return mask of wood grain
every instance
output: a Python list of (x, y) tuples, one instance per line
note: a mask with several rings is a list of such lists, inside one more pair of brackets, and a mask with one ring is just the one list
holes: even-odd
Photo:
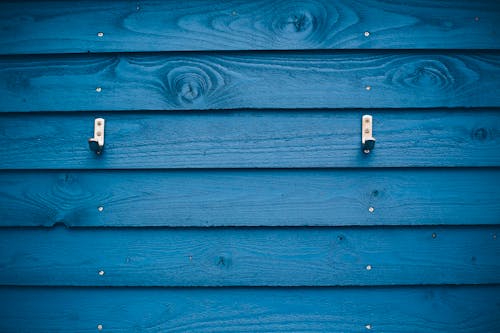
[[(0, 114), (0, 169), (111, 169), (182, 168), (263, 168), (336, 167), (492, 166), (500, 166), (500, 113), (496, 110), (396, 110), (392, 111), (372, 110), (351, 110), (342, 112), (318, 110), (288, 111), (250, 111), (182, 113), (92, 113)], [(377, 140), (375, 148), (370, 154), (364, 154), (361, 145), (361, 118), (366, 111), (374, 116), (374, 135)], [(98, 155), (89, 150), (87, 140), (93, 136), (94, 120), (98, 117), (104, 117), (106, 122), (104, 154)]]
[(424, 48), (439, 49), (499, 49), (500, 41), (497, 25), (500, 9), (499, 2), (490, 0), (474, 1), (455, 0), (439, 1), (390, 1), (372, 0), (368, 1), (286, 0), (229, 1), (191, 0), (187, 2), (169, 1), (94, 1), (73, 2), (53, 1), (1, 1), (0, 6), (0, 54), (29, 53), (123, 52), (140, 51), (257, 50), (365, 48), (392, 49)]
[(65, 55), (0, 57), (0, 94), (2, 98), (0, 112), (27, 111), (173, 110), (255, 108), (376, 108), (435, 107), (500, 107), (500, 96), (497, 92), (500, 78), (500, 55), (495, 52), (474, 52), (460, 53), (452, 51), (439, 54), (420, 51), (380, 52), (320, 52), (254, 52), (201, 54), (197, 53), (157, 54)]
[(69, 327), (74, 333), (97, 332), (97, 325), (102, 325), (103, 332), (265, 332), (365, 332), (368, 324), (374, 332), (401, 333), (433, 333), (452, 332), (475, 333), (480, 332), (495, 333), (499, 324), (500, 287), (496, 286), (456, 287), (340, 288), (186, 288), (178, 289), (154, 288), (0, 288), (1, 299), (0, 328), (3, 332), (38, 333), (67, 332)]
[(79, 286), (313, 286), (460, 284), (500, 283), (499, 240), (500, 227), (479, 227), (309, 228), (194, 228), (68, 229), (62, 227), (33, 229), (4, 228), (0, 234), (0, 285)]
[(500, 188), (497, 181), (500, 177), (500, 169), (363, 169), (339, 170), (261, 170), (137, 171), (7, 172), (0, 173), (0, 226), (51, 226), (58, 223), (75, 227), (101, 226), (108, 227), (139, 226), (319, 226), (360, 225), (441, 225), (500, 224)]

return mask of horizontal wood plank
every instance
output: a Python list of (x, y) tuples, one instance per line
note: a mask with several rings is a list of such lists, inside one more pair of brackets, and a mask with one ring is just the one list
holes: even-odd
[(0, 234), (0, 285), (103, 286), (317, 286), (455, 284), (500, 283), (500, 263), (497, 258), (500, 251), (499, 227), (480, 227), (370, 228), (226, 228), (181, 229), (177, 228), (83, 229), (50, 228), (32, 229), (4, 228)]
[(287, 170), (135, 171), (11, 172), (0, 173), (0, 226), (51, 226), (58, 223), (76, 227), (93, 226), (263, 226), (329, 226), (352, 225), (435, 225), (500, 224), (500, 188), (497, 181), (500, 177), (500, 169), (345, 169), (341, 170)]
[(369, 328), (375, 332), (400, 333), (485, 332), (492, 333), (498, 330), (500, 309), (500, 286), (462, 286), (457, 287), (357, 288), (232, 288), (228, 289), (214, 288), (192, 289), (144, 288), (0, 288), (0, 307), (0, 329), (4, 332), (32, 333), (59, 332), (97, 332), (100, 324), (103, 332), (253, 332), (365, 332)]
[(60, 111), (147, 110), (265, 108), (383, 108), (428, 107), (500, 107), (500, 96), (497, 92), (500, 78), (500, 54), (475, 52), (466, 53), (448, 52), (441, 54), (416, 51), (357, 53), (353, 51), (343, 52), (324, 52), (295, 52), (223, 53), (203, 54), (184, 53), (165, 55), (139, 54), (20, 56), (0, 57), (0, 111)]
[(317, 0), (288, 1), (284, 0), (269, 1), (265, 0), (247, 1), (234, 0), (215, 2), (210, 0), (170, 1), (94, 1), (73, 2), (55, 1), (1, 1), (0, 6), (0, 54), (29, 53), (52, 53), (150, 51), (228, 50), (373, 48), (384, 49), (428, 48), (437, 49), (499, 49), (500, 41), (497, 25), (500, 9), (498, 1), (489, 0), (475, 1), (407, 1), (403, 2), (374, 0), (366, 1), (339, 1)]
[[(376, 167), (455, 166), (500, 166), (500, 111), (484, 110), (406, 110), (384, 111), (380, 110), (320, 111), (316, 110), (298, 111), (255, 111), (172, 113), (16, 113), (0, 114), (0, 169), (111, 169), (180, 168), (283, 168), (310, 167)], [(361, 145), (361, 119), (365, 111), (374, 116), (375, 149), (369, 154), (364, 154)], [(94, 116), (106, 118), (104, 153), (98, 156), (89, 149), (87, 139), (93, 136)]]

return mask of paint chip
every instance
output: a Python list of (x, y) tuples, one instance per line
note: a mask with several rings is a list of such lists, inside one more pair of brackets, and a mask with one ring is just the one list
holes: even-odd
[(432, 233), (432, 237), (434, 240), (437, 236), (437, 234), (436, 233)]
[(365, 31), (364, 34), (365, 37), (369, 37), (370, 36), (370, 32), (369, 31)]
[(103, 328), (103, 325), (102, 324), (98, 324), (97, 327), (97, 328), (100, 332)]
[(98, 32), (97, 35), (99, 37), (103, 37), (104, 35), (104, 33), (102, 32)]
[(371, 330), (372, 329), (372, 325), (371, 324), (367, 324), (366, 326), (365, 324), (365, 328), (368, 330)]
[(100, 87), (98, 87), (94, 90), (99, 93), (102, 91), (102, 88)]
[(99, 276), (104, 276), (105, 272), (102, 270), (101, 270), (98, 272)]
[(368, 91), (372, 90), (371, 89), (371, 85), (370, 87), (369, 85), (364, 88)]
[(369, 207), (369, 209), (368, 209), (370, 213), (373, 213), (374, 211), (374, 207)]
[(104, 208), (103, 206), (99, 206), (98, 209), (99, 212), (101, 212), (105, 209)]
[(367, 265), (366, 268), (366, 270), (370, 271), (371, 269), (372, 271), (372, 266), (371, 265)]

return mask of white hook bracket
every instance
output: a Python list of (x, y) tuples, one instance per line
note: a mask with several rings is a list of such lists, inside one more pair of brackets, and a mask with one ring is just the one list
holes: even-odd
[(104, 148), (104, 130), (105, 120), (102, 118), (97, 118), (94, 122), (94, 137), (89, 139), (88, 142), (90, 150), (94, 151), (97, 154), (101, 154)]
[(370, 153), (370, 152), (374, 147), (375, 143), (375, 139), (373, 136), (373, 131), (372, 116), (370, 115), (364, 115), (362, 118), (362, 142), (363, 152), (366, 154)]

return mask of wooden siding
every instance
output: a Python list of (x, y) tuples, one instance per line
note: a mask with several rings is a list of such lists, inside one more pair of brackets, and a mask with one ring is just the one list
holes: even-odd
[(16, 1), (3, 1), (0, 5), (0, 54), (27, 53), (48, 53), (164, 51), (257, 50), (321, 49), (353, 48), (376, 49), (498, 49), (500, 45), (497, 22), (500, 15), (500, 4), (494, 0), (481, 1), (449, 0), (436, 2), (432, 0), (388, 1), (371, 0), (355, 1), (304, 0), (300, 1), (279, 0), (275, 1), (260, 0), (248, 1), (237, 0), (221, 1), (204, 0), (176, 1), (108, 1), (95, 0), (63, 3), (47, 1), (42, 5), (34, 0), (21, 5)]
[[(395, 111), (369, 110), (374, 117), (374, 130), (377, 140), (377, 148), (368, 156), (361, 150), (360, 127), (363, 110), (349, 111), (266, 111), (182, 113), (118, 113), (106, 114), (98, 113), (4, 114), (0, 113), (0, 152), (4, 157), (0, 162), (0, 167), (7, 169), (80, 169), (235, 168), (283, 168), (358, 167), (409, 167), (422, 166), (435, 167), (500, 166), (500, 113), (491, 109), (445, 111), (408, 109)], [(89, 153), (87, 139), (92, 136), (94, 116), (104, 116), (106, 120), (106, 153), (99, 156)]]
[[(24, 333), (41, 332), (98, 332), (98, 325), (102, 325), (102, 332), (234, 332), (286, 331), (298, 332), (367, 332), (367, 325), (372, 330), (392, 333), (407, 332), (422, 332), (431, 333), (454, 332), (472, 333), (497, 331), (499, 320), (500, 287), (496, 286), (427, 286), (423, 287), (321, 288), (111, 288), (1, 288), (0, 330)], [(26, 313), (30, 314), (30, 320), (26, 320)]]
[(493, 168), (478, 169), (473, 168), (349, 169), (326, 170), (297, 169), (281, 170), (194, 170), (160, 171), (156, 170), (70, 171), (17, 171), (0, 173), (0, 226), (51, 226), (62, 224), (68, 227), (121, 227), (160, 226), (179, 227), (230, 226), (266, 226), (433, 225), (494, 225), (500, 223), (500, 188), (497, 181), (500, 177), (500, 170)]
[[(500, 3), (496, 1), (391, 1), (263, 0), (115, 1), (4, 1), (0, 3), (0, 302), (0, 332), (279, 332), (497, 332), (500, 324), (500, 98)], [(106, 118), (105, 151), (98, 157), (86, 145), (96, 117)], [(376, 147), (369, 155), (361, 150), (361, 116), (373, 114)]]
[[(338, 286), (449, 284), (477, 284), (498, 283), (500, 242), (496, 240), (500, 233), (500, 227), (398, 228), (290, 228), (186, 229), (86, 229), (68, 230), (64, 228), (46, 229), (4, 229), (0, 237), (0, 250), (4, 257), (0, 261), (0, 285), (142, 286)], [(21, 250), (17, 244), (23, 244)]]
[(316, 51), (312, 52), (282, 52), (186, 54), (146, 54), (9, 56), (0, 58), (0, 93), (3, 97), (0, 112), (17, 111), (90, 111), (129, 110), (191, 110), (250, 108), (366, 108), (465, 107), (500, 107), (500, 96), (497, 92), (500, 79), (500, 54), (488, 52), (443, 51), (439, 53), (426, 51), (377, 52), (343, 51)]

